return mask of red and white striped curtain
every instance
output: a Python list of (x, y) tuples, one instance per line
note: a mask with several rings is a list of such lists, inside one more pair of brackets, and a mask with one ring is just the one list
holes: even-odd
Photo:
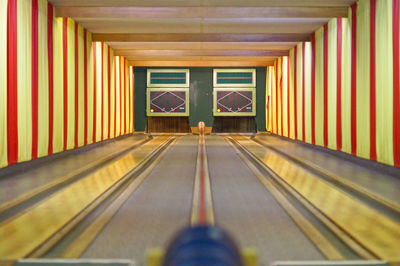
[(114, 57), (113, 50), (103, 43), (92, 43), (91, 34), (70, 18), (55, 18), (52, 5), (45, 0), (0, 0), (0, 58), (5, 59), (0, 61), (0, 168), (15, 163), (29, 160), (133, 132), (133, 84), (127, 60), (122, 57)]
[(267, 83), (271, 84), (268, 116), (268, 130), (280, 135), (352, 154), (356, 156), (400, 167), (400, 104), (399, 9), (399, 0), (360, 0), (350, 8), (348, 18), (333, 19), (314, 33), (311, 42), (301, 43), (292, 49), (289, 57), (280, 57), (269, 71)]

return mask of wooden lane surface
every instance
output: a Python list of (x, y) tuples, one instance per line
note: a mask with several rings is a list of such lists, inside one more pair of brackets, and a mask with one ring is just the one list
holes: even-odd
[(68, 173), (64, 175), (57, 177), (53, 180), (41, 186), (32, 189), (12, 199), (0, 204), (0, 214), (1, 214), (9, 210), (42, 194), (49, 190), (61, 185), (66, 182), (74, 178), (79, 175), (87, 172), (99, 167), (103, 164), (108, 162), (125, 153), (130, 150), (138, 147), (147, 141), (148, 137), (141, 140), (135, 141), (132, 145), (121, 151), (121, 150), (111, 153), (104, 157), (94, 160), (87, 164), (77, 169), (73, 169)]
[(49, 238), (56, 233), (72, 219), (93, 202), (98, 197), (112, 186), (116, 182), (146, 159), (150, 154), (160, 146), (168, 141), (171, 138), (167, 136), (159, 136), (144, 144), (140, 149), (136, 150), (114, 162), (63, 189), (49, 198), (23, 213), (11, 219), (0, 225), (0, 259), (15, 259), (25, 257), (32, 253), (39, 246)]
[(305, 198), (325, 215), (345, 231), (353, 238), (371, 252), (381, 259), (389, 261), (400, 261), (400, 225), (388, 217), (372, 209), (358, 201), (346, 193), (330, 185), (330, 184), (275, 153), (268, 150), (259, 144), (243, 136), (236, 136), (233, 138), (245, 147), (245, 148), (277, 174), (288, 184)]

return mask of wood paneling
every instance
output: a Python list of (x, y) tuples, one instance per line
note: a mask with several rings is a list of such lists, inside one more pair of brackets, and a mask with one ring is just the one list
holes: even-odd
[(187, 117), (148, 117), (147, 122), (147, 132), (150, 133), (189, 133), (191, 132), (189, 122), (189, 118)]
[(224, 43), (216, 42), (107, 42), (110, 46), (117, 50), (201, 50), (245, 50), (265, 50), (269, 51), (284, 50), (288, 50), (293, 47), (298, 43), (294, 42), (222, 42)]
[(161, 18), (142, 18), (129, 17), (125, 18), (115, 18), (111, 19), (101, 18), (75, 18), (79, 23), (93, 33), (218, 33), (223, 34), (227, 33), (246, 34), (293, 33), (303, 33), (310, 34), (324, 24), (328, 22), (329, 18), (236, 18), (212, 19), (190, 18), (173, 18), (169, 19)]
[(73, 7), (56, 7), (55, 12), (57, 17), (94, 18), (119, 18), (123, 17), (140, 18), (263, 18), (267, 17), (272, 18), (326, 18), (343, 17), (347, 16), (347, 7), (122, 7), (118, 6), (110, 7), (81, 7), (77, 6)]
[(136, 6), (151, 7), (155, 6), (184, 7), (207, 6), (255, 6), (259, 7), (278, 6), (313, 7), (326, 7), (349, 6), (356, 1), (354, 0), (302, 0), (304, 1), (296, 0), (245, 0), (217, 0), (219, 1), (211, 0), (171, 0), (167, 1), (163, 0), (111, 0), (49, 0), (54, 6)]
[(310, 41), (311, 39), (310, 34), (187, 34), (182, 34), (93, 34), (93, 41), (116, 42), (192, 42), (261, 42), (297, 42)]
[(115, 55), (120, 56), (130, 57), (151, 56), (169, 57), (170, 56), (266, 56), (270, 57), (281, 56), (287, 56), (289, 55), (288, 51), (273, 51), (251, 50), (115, 50)]
[(153, 67), (262, 67), (269, 66), (273, 65), (273, 61), (144, 61), (133, 60), (129, 61), (130, 66)]
[(256, 122), (254, 117), (214, 117), (214, 122), (212, 132), (215, 133), (256, 133), (257, 131), (257, 127)]

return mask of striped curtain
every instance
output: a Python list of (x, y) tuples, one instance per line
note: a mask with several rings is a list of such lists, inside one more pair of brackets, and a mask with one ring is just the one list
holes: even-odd
[[(103, 43), (92, 43), (91, 33), (69, 18), (55, 18), (52, 6), (45, 0), (0, 0), (0, 58), (8, 58), (0, 61), (0, 167), (71, 149), (133, 132), (133, 84), (127, 60), (121, 57), (115, 57), (112, 49)], [(119, 128), (113, 127), (117, 120)]]
[(274, 84), (270, 90), (270, 106), (268, 116), (268, 130), (276, 134), (352, 154), (356, 156), (400, 167), (400, 79), (399, 8), (399, 0), (360, 0), (350, 8), (348, 18), (333, 19), (314, 33), (311, 42), (300, 43), (290, 51), (290, 57), (280, 57), (270, 71), (276, 75), (267, 75), (269, 84)]

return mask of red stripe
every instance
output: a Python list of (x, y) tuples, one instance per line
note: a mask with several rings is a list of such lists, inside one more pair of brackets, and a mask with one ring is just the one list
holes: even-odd
[(294, 136), (297, 141), (298, 136), (297, 121), (297, 44), (294, 48), (294, 67), (293, 65), (294, 73), (293, 72), (294, 79)]
[(127, 96), (126, 83), (126, 68), (125, 66), (126, 62), (124, 58), (123, 63), (124, 79), (124, 126), (124, 134), (126, 134), (127, 130), (127, 115), (126, 108), (127, 110), (126, 101)]
[(8, 0), (7, 39), (7, 53), (8, 57), (7, 64), (7, 141), (8, 163), (11, 164), (18, 162), (18, 115), (17, 86), (17, 14), (17, 0)]
[(95, 42), (93, 42), (93, 67), (94, 71), (93, 78), (94, 79), (93, 84), (93, 128), (93, 132), (92, 141), (93, 143), (96, 142), (96, 134), (97, 106), (97, 82), (96, 84), (97, 76), (97, 65), (96, 61), (97, 57), (96, 49), (97, 43)]
[(375, 161), (377, 160), (376, 141), (376, 0), (370, 0), (370, 159)]
[(303, 42), (302, 47), (302, 137), (304, 142), (306, 141), (305, 130), (305, 42)]
[(323, 49), (324, 59), (323, 65), (324, 85), (324, 137), (324, 146), (327, 147), (328, 145), (328, 24), (324, 24), (324, 45)]
[(108, 139), (110, 139), (111, 129), (111, 69), (110, 62), (110, 46), (108, 46), (108, 82)]
[(123, 106), (122, 97), (122, 63), (121, 61), (122, 57), (118, 57), (120, 58), (119, 65), (119, 80), (120, 102), (120, 135), (122, 135), (122, 123), (123, 125), (122, 118), (123, 118), (122, 113), (122, 104)]
[(36, 159), (38, 152), (38, 73), (38, 69), (39, 65), (38, 60), (38, 0), (32, 0), (32, 74), (31, 78), (32, 86), (32, 159)]
[(356, 78), (356, 54), (357, 50), (356, 49), (357, 45), (356, 41), (357, 25), (357, 2), (351, 6), (352, 10), (352, 32), (351, 55), (351, 151), (354, 156), (356, 156), (357, 144), (357, 127), (356, 120), (357, 116), (356, 103), (356, 91), (357, 87)]
[(311, 46), (312, 44), (311, 59), (311, 122), (312, 144), (316, 144), (315, 137), (315, 31), (312, 35)]
[(280, 105), (281, 113), (280, 111), (281, 117), (281, 127), (280, 134), (281, 136), (285, 135), (283, 133), (283, 57), (281, 57), (281, 67), (280, 84)]
[(288, 56), (287, 58), (287, 92), (287, 116), (288, 122), (287, 120), (288, 132), (288, 137), (290, 137), (290, 61)]
[(54, 61), (53, 54), (53, 6), (50, 4), (48, 4), (48, 16), (47, 20), (48, 26), (48, 56), (49, 82), (49, 137), (48, 150), (48, 154), (52, 154), (53, 152), (53, 137), (54, 117), (54, 112), (53, 114), (54, 106), (54, 72), (53, 65)]
[(78, 83), (79, 73), (78, 54), (78, 23), (75, 23), (75, 140), (74, 147), (77, 148), (78, 146), (78, 116), (79, 108), (78, 110), (79, 104), (78, 94), (79, 92), (79, 81)]
[(117, 89), (116, 82), (117, 78), (116, 73), (116, 66), (117, 66), (116, 62), (117, 57), (114, 56), (114, 64), (113, 62), (114, 68), (114, 137), (118, 136), (117, 135), (116, 133), (116, 129), (117, 111)]
[(87, 54), (87, 32), (85, 28), (84, 30), (84, 145), (87, 145), (88, 139), (88, 77), (87, 72), (88, 74)]
[(104, 42), (101, 42), (101, 140), (104, 140)]
[(278, 115), (278, 93), (279, 88), (278, 83), (278, 73), (279, 61), (279, 57), (276, 62), (276, 72), (275, 89), (276, 89), (275, 100), (276, 118), (276, 125), (275, 130), (276, 134), (279, 134), (278, 121), (279, 120)]
[(135, 113), (134, 106), (135, 108), (134, 99), (134, 79), (135, 81), (134, 76), (134, 67), (132, 67), (132, 89), (131, 87), (132, 91), (132, 130), (134, 133), (134, 127), (135, 117)]
[(64, 122), (63, 120), (64, 128), (64, 134), (63, 138), (64, 142), (63, 149), (65, 150), (67, 149), (67, 145), (68, 119), (68, 49), (67, 28), (68, 18), (63, 18), (63, 109), (64, 111), (63, 116)]
[(400, 27), (399, 29), (400, 21), (400, 5), (399, 0), (393, 0), (393, 69), (394, 73), (393, 78), (393, 109), (394, 107), (393, 114), (393, 136), (394, 144), (393, 142), (394, 156), (394, 164), (396, 167), (400, 167), (400, 113), (400, 53), (399, 49), (400, 41), (399, 35)]
[(342, 79), (342, 18), (337, 18), (337, 129), (336, 127), (337, 133), (337, 148), (340, 152), (342, 149), (342, 119), (341, 108), (342, 104), (341, 101)]

